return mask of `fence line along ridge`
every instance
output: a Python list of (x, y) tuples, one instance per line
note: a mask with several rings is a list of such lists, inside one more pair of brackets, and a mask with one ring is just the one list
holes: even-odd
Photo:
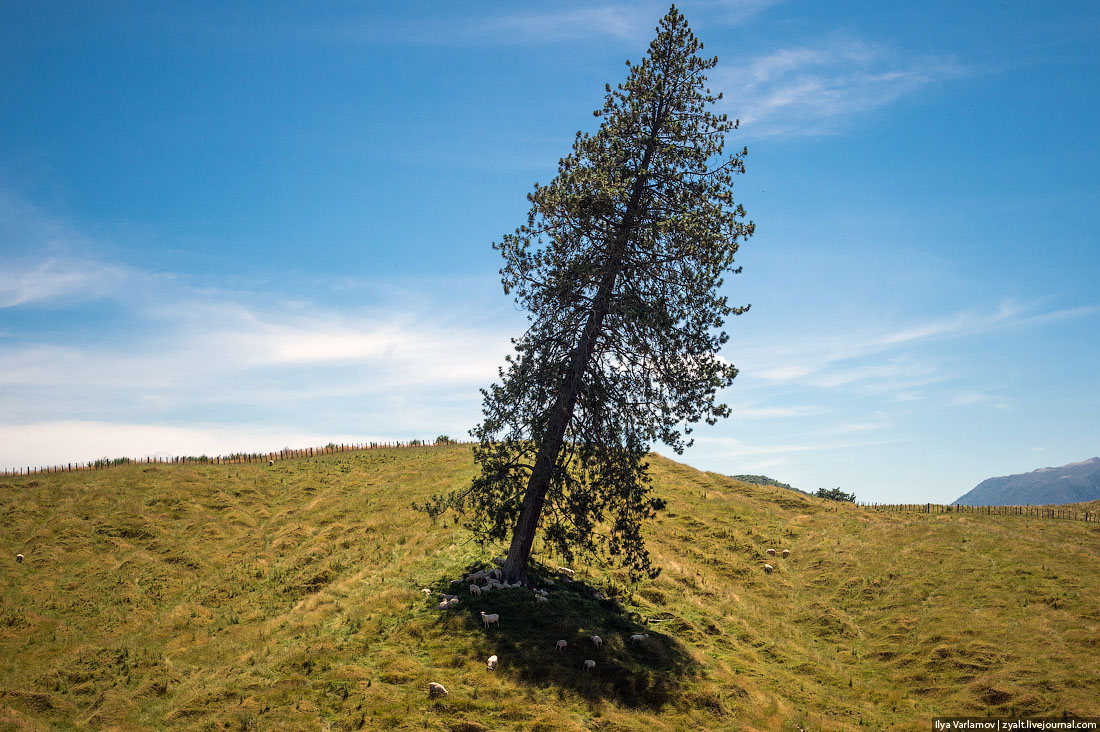
[(21, 476), (107, 469), (115, 466), (137, 464), (235, 464), (304, 458), (336, 453), (354, 452), (377, 449), (397, 449), (415, 447), (430, 447), (448, 445), (473, 444), (471, 441), (450, 440), (443, 442), (432, 442), (417, 440), (342, 444), (330, 443), (324, 446), (299, 449), (285, 448), (281, 450), (262, 453), (236, 453), (218, 456), (186, 456), (130, 458), (103, 458), (88, 462), (65, 463), (59, 465), (21, 468), (0, 470), (0, 476)]
[(1100, 522), (1100, 511), (1084, 511), (1064, 506), (1050, 505), (1045, 506), (1013, 505), (972, 506), (968, 505), (923, 503), (915, 504), (893, 504), (859, 503), (860, 507), (881, 512), (906, 513), (952, 513), (1049, 518), (1095, 522)]

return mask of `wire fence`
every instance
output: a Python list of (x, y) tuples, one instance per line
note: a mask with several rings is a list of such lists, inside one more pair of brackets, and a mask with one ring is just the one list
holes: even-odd
[(877, 511), (893, 513), (927, 513), (970, 514), (1031, 517), (1100, 522), (1100, 511), (1092, 510), (1082, 510), (1072, 505), (1066, 506), (1032, 506), (1028, 505), (1004, 506), (977, 506), (927, 503), (919, 504), (894, 504), (860, 503), (861, 507)]
[(213, 464), (272, 463), (283, 460), (305, 458), (337, 453), (355, 452), (379, 449), (403, 449), (415, 447), (429, 447), (472, 444), (472, 441), (449, 440), (442, 442), (434, 442), (417, 440), (340, 444), (330, 443), (324, 446), (299, 449), (285, 448), (281, 450), (263, 453), (236, 453), (219, 456), (153, 456), (141, 458), (103, 458), (88, 462), (68, 463), (57, 465), (0, 470), (0, 476), (19, 476), (76, 472), (80, 471), (108, 469), (124, 465), (147, 464)]

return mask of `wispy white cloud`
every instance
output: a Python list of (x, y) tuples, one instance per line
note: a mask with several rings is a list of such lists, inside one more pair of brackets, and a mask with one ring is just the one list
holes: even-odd
[(770, 420), (814, 416), (822, 414), (825, 410), (819, 406), (803, 405), (762, 407), (758, 406), (748, 407), (740, 407), (735, 404), (731, 406), (733, 419), (741, 421)]
[(999, 410), (1006, 411), (1011, 409), (1011, 405), (1005, 398), (992, 394), (976, 391), (964, 391), (951, 396), (948, 400), (949, 405), (962, 407), (979, 405), (992, 407)]
[(288, 447), (297, 448), (321, 446), (333, 442), (344, 444), (393, 440), (392, 435), (384, 434), (309, 431), (298, 428), (250, 423), (180, 426), (89, 420), (52, 420), (23, 425), (0, 425), (0, 470), (89, 462), (105, 457), (126, 457), (133, 458), (214, 455), (237, 453), (263, 453)]
[(99, 299), (117, 291), (133, 279), (134, 272), (127, 268), (86, 260), (53, 257), (24, 268), (15, 263), (0, 282), (0, 308), (10, 308), (26, 305), (39, 305), (65, 301)]
[(828, 389), (845, 388), (892, 394), (899, 400), (914, 399), (914, 389), (949, 380), (953, 376), (944, 371), (942, 362), (928, 352), (927, 347), (934, 342), (973, 336), (1002, 329), (1032, 327), (1049, 322), (1089, 316), (1099, 311), (1097, 307), (1076, 307), (1041, 311), (1037, 303), (1026, 304), (1004, 302), (988, 310), (968, 310), (921, 322), (874, 328), (866, 326), (856, 330), (809, 334), (785, 334), (782, 343), (761, 343), (758, 348), (746, 347), (739, 359), (742, 377), (777, 384), (796, 384)]
[(962, 64), (952, 56), (907, 57), (884, 46), (849, 37), (834, 37), (821, 43), (780, 49), (740, 66), (736, 61), (725, 64), (716, 71), (713, 80), (715, 87), (725, 93), (725, 105), (731, 115), (741, 119), (743, 133), (750, 137), (834, 134), (855, 117), (881, 108), (930, 86), (966, 73)]
[(551, 44), (601, 38), (636, 43), (646, 39), (660, 14), (658, 3), (643, 2), (634, 4), (560, 4), (544, 9), (531, 9), (512, 6), (503, 11), (450, 14), (433, 11), (430, 15), (399, 18), (364, 18), (356, 16), (341, 18), (338, 23), (306, 25), (295, 33), (323, 42), (380, 43), (398, 42), (430, 45), (480, 45)]
[(597, 36), (606, 36), (626, 40), (633, 40), (644, 37), (650, 32), (655, 17), (649, 4), (589, 5), (573, 8), (513, 12), (484, 18), (478, 29), (485, 34), (503, 41), (512, 42), (536, 42), (545, 43), (566, 41)]
[(896, 443), (900, 440), (893, 439), (837, 440), (824, 435), (814, 439), (806, 439), (798, 442), (754, 443), (731, 437), (721, 437), (701, 436), (696, 439), (696, 444), (700, 446), (703, 452), (712, 451), (720, 451), (722, 455), (732, 458), (758, 458), (771, 455), (787, 455), (799, 453), (841, 450), (851, 448), (859, 448)]
[[(357, 15), (340, 18), (338, 23), (314, 24), (295, 29), (294, 34), (328, 42), (376, 43), (395, 41), (432, 45), (546, 45), (602, 39), (622, 43), (636, 54), (644, 49), (660, 19), (667, 12), (668, 4), (651, 0), (635, 2), (563, 2), (532, 7), (514, 4), (499, 9), (475, 8), (475, 12), (443, 13), (435, 7), (429, 15), (407, 16), (403, 18), (364, 18)], [(693, 28), (710, 23), (721, 26), (740, 26), (784, 0), (721, 0), (686, 11)]]

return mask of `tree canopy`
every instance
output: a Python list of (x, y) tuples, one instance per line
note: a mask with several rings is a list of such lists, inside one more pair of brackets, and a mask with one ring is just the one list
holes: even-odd
[(720, 98), (706, 87), (706, 74), (718, 60), (698, 55), (703, 47), (674, 5), (662, 20), (643, 60), (629, 65), (626, 82), (606, 88), (605, 104), (593, 114), (602, 121), (596, 133), (577, 132), (571, 153), (559, 161), (557, 176), (546, 185), (534, 184), (526, 223), (494, 245), (505, 261), (500, 271), (504, 288), (528, 314), (529, 324), (493, 385), (482, 390), (484, 419), (471, 433), (478, 441), (473, 454), (481, 472), (470, 485), (421, 507), (435, 514), (452, 507), (465, 513), (466, 525), (482, 540), (511, 541), (504, 574), (522, 580), (538, 528), (547, 547), (568, 563), (578, 552), (607, 558), (636, 574), (656, 576), (640, 528), (664, 503), (652, 494), (645, 454), (657, 439), (682, 454), (695, 423), (728, 416), (729, 407), (717, 401), (717, 391), (730, 385), (738, 370), (717, 354), (729, 336), (720, 330), (728, 316), (749, 308), (731, 305), (720, 291), (725, 273), (731, 272), (740, 241), (751, 235), (754, 227), (732, 195), (733, 175), (744, 172), (745, 148), (731, 155), (724, 154), (725, 137), (738, 123), (710, 110)]

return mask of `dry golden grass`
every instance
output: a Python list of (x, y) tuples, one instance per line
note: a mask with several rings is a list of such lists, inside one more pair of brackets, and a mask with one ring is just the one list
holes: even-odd
[[(357, 730), (676, 730), (923, 729), (936, 714), (1100, 714), (1100, 524), (975, 515), (880, 514), (779, 489), (749, 485), (653, 457), (655, 485), (670, 507), (649, 529), (650, 546), (664, 573), (635, 587), (614, 571), (578, 566), (577, 583), (558, 585), (549, 605), (536, 605), (527, 590), (463, 597), (458, 610), (440, 611), (419, 589), (439, 589), (500, 549), (478, 546), (450, 517), (434, 525), (409, 502), (470, 479), (475, 471), (468, 446), (368, 451), (267, 464), (122, 466), (103, 471), (0, 479), (0, 730)], [(484, 629), (477, 614), (481, 609), (501, 614), (500, 628)], [(428, 700), (428, 681), (447, 685), (450, 697)], [(791, 548), (789, 559), (766, 557), (766, 548)], [(496, 673), (484, 668), (492, 652), (502, 659)], [(606, 640), (600, 651), (584, 639), (594, 632)], [(628, 641), (634, 632), (651, 633), (645, 644)], [(558, 637), (570, 641), (565, 653), (552, 650)], [(585, 657), (598, 662), (593, 673), (580, 668)], [(614, 597), (597, 601), (595, 588)]]

